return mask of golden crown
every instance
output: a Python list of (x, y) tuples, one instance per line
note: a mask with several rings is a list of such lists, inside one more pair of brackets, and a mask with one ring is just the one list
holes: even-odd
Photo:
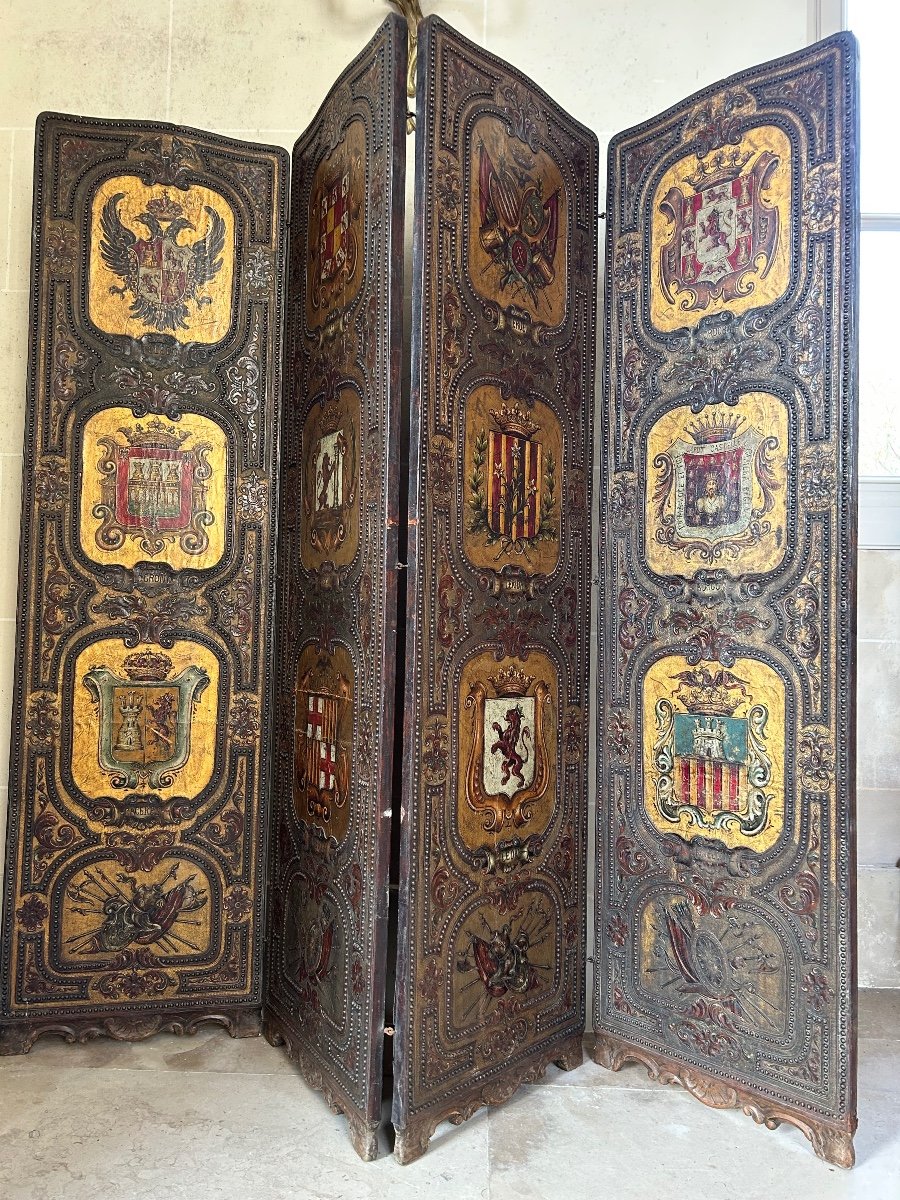
[(183, 213), (183, 206), (169, 197), (168, 192), (164, 190), (163, 197), (153, 197), (147, 204), (147, 211), (162, 221), (171, 221)]
[(489, 680), (498, 696), (525, 696), (534, 681), (533, 677), (529, 676), (518, 669), (514, 663), (507, 668), (502, 669), (496, 676), (490, 676)]
[(737, 435), (738, 430), (743, 422), (743, 418), (739, 416), (727, 417), (723, 415), (716, 416), (710, 414), (699, 420), (686, 430), (697, 445), (713, 444), (731, 440)]
[(126, 674), (134, 681), (160, 681), (165, 679), (172, 667), (171, 659), (166, 655), (148, 650), (144, 650), (126, 656), (123, 663)]
[(534, 422), (530, 415), (516, 403), (508, 405), (504, 401), (499, 410), (490, 409), (491, 416), (499, 429), (505, 433), (516, 434), (529, 438), (539, 430), (540, 426)]
[(682, 673), (679, 677), (680, 682), (675, 694), (689, 712), (703, 715), (731, 717), (747, 692), (745, 682), (725, 669), (713, 673), (702, 667), (695, 670)]
[(739, 176), (751, 157), (753, 152), (741, 153), (738, 149), (730, 150), (721, 150), (703, 159), (699, 158), (696, 172), (692, 176), (684, 177), (683, 181), (699, 192), (718, 185), (730, 183)]
[(178, 449), (190, 435), (189, 431), (181, 432), (172, 427), (161, 422), (158, 418), (154, 418), (145, 426), (138, 424), (133, 427), (121, 427), (120, 431), (128, 440), (132, 446), (146, 446), (169, 449)]

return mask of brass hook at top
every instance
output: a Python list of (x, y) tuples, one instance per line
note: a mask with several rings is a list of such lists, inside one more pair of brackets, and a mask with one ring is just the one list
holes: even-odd
[(409, 48), (408, 59), (407, 90), (408, 97), (414, 97), (416, 88), (416, 70), (418, 25), (423, 19), (420, 0), (389, 0), (406, 20), (408, 28), (408, 44)]

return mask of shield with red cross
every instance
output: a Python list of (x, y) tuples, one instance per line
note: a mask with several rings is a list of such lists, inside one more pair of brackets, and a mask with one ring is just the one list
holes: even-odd
[(337, 765), (337, 747), (338, 703), (336, 698), (318, 693), (309, 693), (307, 699), (307, 779), (320, 793), (333, 792)]
[(350, 220), (350, 177), (348, 171), (330, 180), (321, 191), (319, 205), (319, 257), (320, 283), (328, 283), (335, 279), (348, 262), (348, 236)]

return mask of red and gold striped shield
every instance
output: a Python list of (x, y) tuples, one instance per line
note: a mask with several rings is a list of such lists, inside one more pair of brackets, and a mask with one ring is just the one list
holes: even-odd
[(487, 504), (487, 517), (490, 528), (497, 534), (514, 541), (535, 539), (540, 527), (540, 504), (542, 481), (542, 448), (539, 442), (517, 434), (490, 430), (489, 445)]

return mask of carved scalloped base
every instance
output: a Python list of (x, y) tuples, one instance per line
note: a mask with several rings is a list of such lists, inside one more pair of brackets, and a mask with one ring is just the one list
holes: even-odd
[(446, 1119), (457, 1126), (468, 1119), (482, 1107), (503, 1104), (523, 1085), (535, 1082), (542, 1078), (551, 1063), (566, 1071), (576, 1069), (583, 1061), (583, 1040), (581, 1034), (571, 1036), (547, 1051), (538, 1059), (518, 1065), (489, 1082), (461, 1103), (459, 1098), (443, 1108), (432, 1108), (421, 1115), (412, 1117), (404, 1128), (396, 1130), (394, 1154), (399, 1163), (406, 1165), (421, 1157), (426, 1152), (431, 1138), (439, 1124)]
[(15, 1021), (0, 1025), (0, 1055), (8, 1056), (28, 1053), (38, 1039), (47, 1036), (59, 1036), (69, 1043), (84, 1043), (99, 1037), (128, 1042), (142, 1041), (160, 1032), (168, 1032), (181, 1036), (192, 1036), (205, 1024), (220, 1024), (233, 1037), (252, 1037), (260, 1034), (260, 1009), (223, 1008), (197, 1012), (174, 1012), (170, 1011), (29, 1021)]
[(290, 1060), (296, 1062), (305, 1080), (310, 1087), (323, 1093), (325, 1100), (332, 1112), (345, 1115), (348, 1121), (351, 1143), (362, 1161), (374, 1161), (378, 1156), (377, 1134), (381, 1121), (367, 1122), (359, 1111), (334, 1083), (325, 1076), (321, 1069), (292, 1037), (284, 1022), (271, 1009), (265, 1009), (262, 1019), (262, 1034), (272, 1047), (284, 1046)]
[(634, 1045), (607, 1033), (597, 1033), (592, 1053), (593, 1062), (616, 1072), (629, 1062), (635, 1062), (644, 1066), (651, 1078), (661, 1083), (679, 1085), (704, 1104), (716, 1108), (739, 1108), (758, 1124), (775, 1130), (783, 1121), (799, 1128), (811, 1143), (816, 1154), (829, 1163), (846, 1168), (852, 1167), (855, 1160), (853, 1137), (857, 1122), (855, 1117), (847, 1117), (845, 1126), (834, 1124), (803, 1111), (769, 1101), (746, 1089), (719, 1080), (691, 1066), (679, 1063)]

